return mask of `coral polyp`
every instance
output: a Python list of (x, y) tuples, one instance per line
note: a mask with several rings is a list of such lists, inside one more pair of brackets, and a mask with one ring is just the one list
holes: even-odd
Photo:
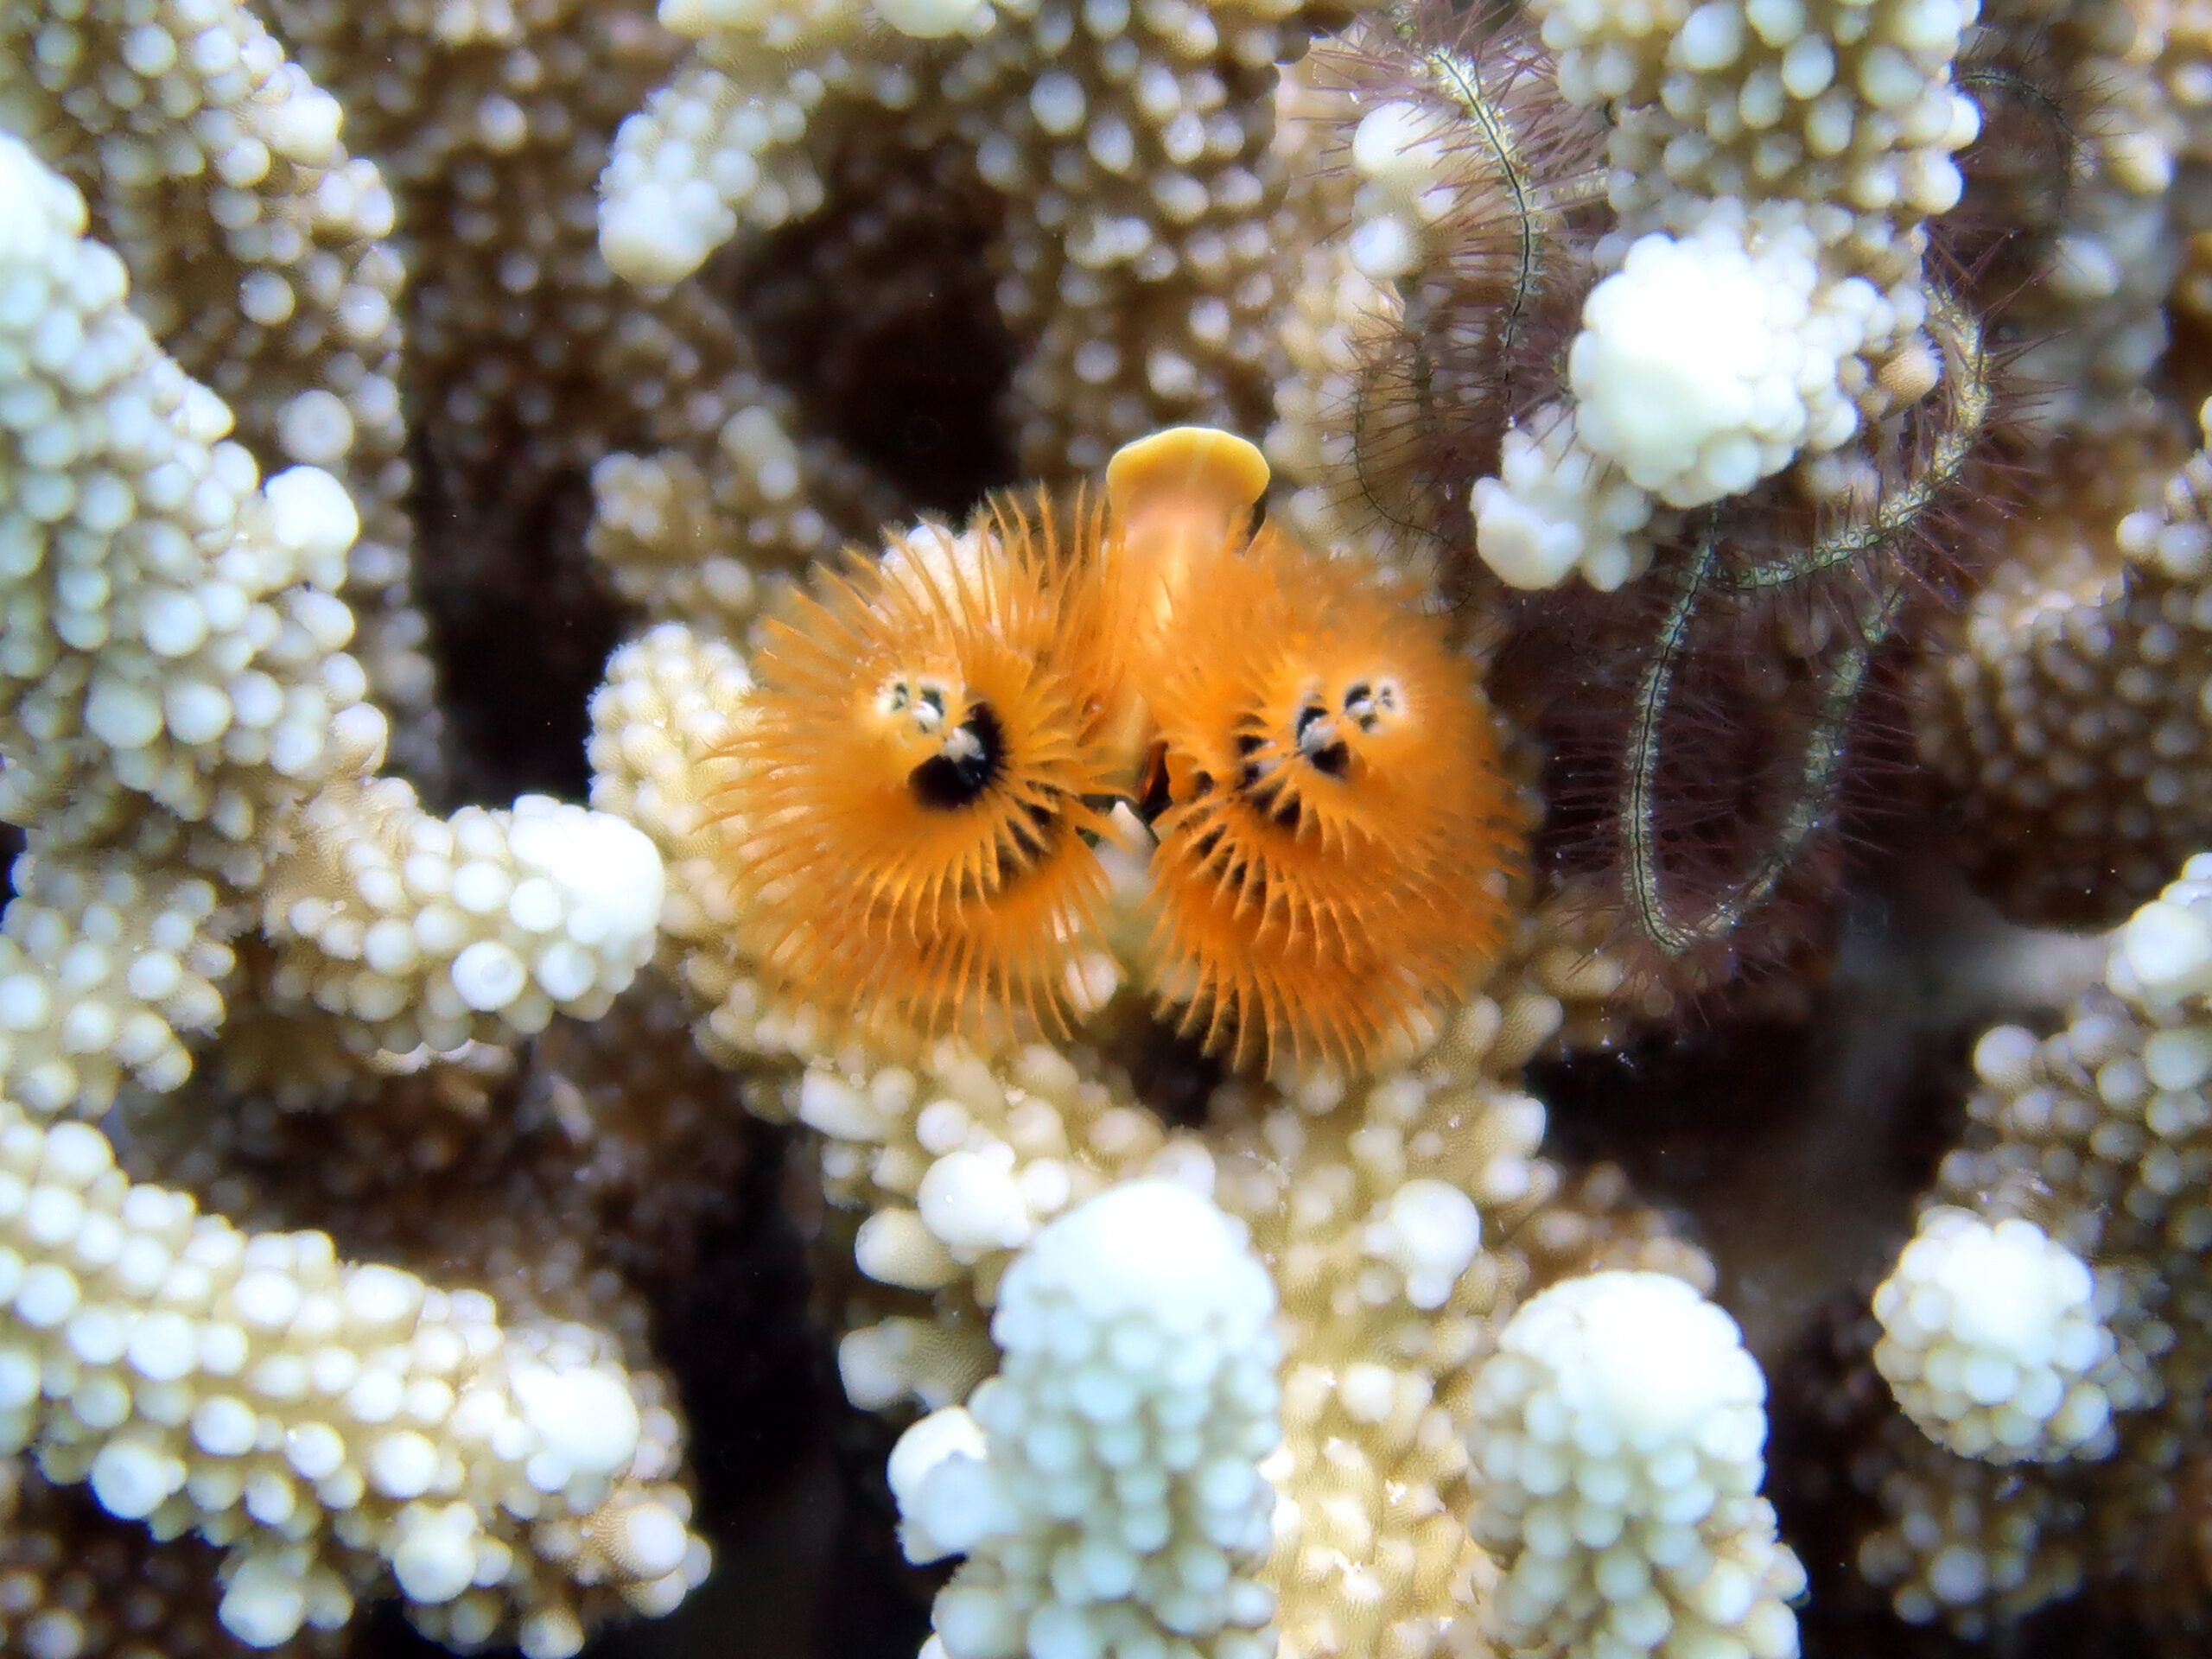
[(1001, 502), (985, 511), (963, 536), (927, 532), (896, 541), (881, 561), (855, 560), (768, 626), (749, 715), (727, 750), (736, 774), (721, 799), (733, 823), (744, 899), (743, 943), (796, 997), (872, 1033), (1062, 1030), (1084, 979), (1084, 953), (1107, 884), (1090, 843), (1107, 829), (1097, 803), (1113, 788), (1095, 588), (1072, 581), (1082, 567), (1062, 551), (1062, 532), (1096, 545), (1099, 517), (1077, 505), (1063, 527), (1047, 505)]

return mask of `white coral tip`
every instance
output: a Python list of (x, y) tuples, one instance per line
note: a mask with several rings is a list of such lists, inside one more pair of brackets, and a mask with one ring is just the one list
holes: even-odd
[(2143, 906), (2120, 931), (2115, 953), (2120, 964), (2146, 998), (2168, 1003), (2212, 986), (2212, 923), (2191, 906), (2164, 899)]
[(278, 542), (311, 563), (345, 554), (359, 534), (359, 516), (350, 496), (340, 481), (315, 466), (296, 466), (270, 477), (264, 487), (272, 514), (273, 530)]
[(956, 34), (971, 32), (980, 16), (988, 10), (989, 0), (874, 0), (874, 9), (884, 22), (903, 35), (917, 39), (938, 39)]

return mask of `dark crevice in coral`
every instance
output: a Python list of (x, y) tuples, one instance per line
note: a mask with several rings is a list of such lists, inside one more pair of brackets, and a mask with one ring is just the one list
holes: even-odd
[[(1720, 1031), (1647, 1039), (1618, 1055), (1580, 1055), (1532, 1065), (1528, 1084), (1550, 1111), (1545, 1152), (1573, 1167), (1606, 1161), (1622, 1166), (1643, 1200), (1700, 1219), (1696, 1236), (1719, 1268), (1719, 1297), (1745, 1325), (1747, 1338), (1764, 1360), (1788, 1349), (1830, 1294), (1887, 1263), (1910, 1231), (1913, 1197), (1932, 1181), (1936, 1161), (1960, 1131), (1966, 1033), (1922, 1029), (1915, 1013), (1853, 986), (1822, 995), (1803, 1023), (1749, 1017)], [(1910, 976), (1899, 970), (1891, 982), (1904, 988)]]
[(400, 1604), (393, 1600), (364, 1604), (349, 1634), (348, 1653), (355, 1659), (449, 1659), (448, 1650), (423, 1637), (407, 1622)]
[(842, 441), (922, 508), (962, 516), (987, 493), (1018, 481), (1017, 465), (1002, 432), (999, 408), (1014, 363), (1014, 347), (999, 317), (986, 253), (999, 215), (994, 195), (957, 170), (953, 157), (869, 151), (845, 157), (829, 180), (829, 200), (814, 216), (768, 238), (736, 278), (734, 311), (746, 318), (765, 371), (798, 396), (805, 427)]
[(1147, 1027), (1146, 1039), (1131, 1057), (1132, 1084), (1138, 1099), (1173, 1128), (1198, 1128), (1204, 1126), (1208, 1103), (1227, 1074), (1219, 1060), (1206, 1054), (1197, 1037), (1179, 1035), (1171, 1027), (1155, 1022)]
[(1230, 1075), (1219, 1059), (1206, 1053), (1201, 1034), (1180, 1034), (1174, 1023), (1179, 1009), (1155, 1010), (1149, 998), (1132, 990), (1124, 992), (1107, 1014), (1086, 1026), (1085, 1041), (1095, 1048), (1104, 1071), (1122, 1075), (1135, 1099), (1173, 1129), (1203, 1128), (1211, 1101)]
[(1622, 1166), (1644, 1200), (1696, 1215), (1720, 1274), (1719, 1293), (1764, 1360), (1788, 1351), (1831, 1296), (1889, 1262), (1910, 1230), (1913, 1198), (1929, 1186), (1943, 1151), (1957, 1141), (1971, 1079), (1965, 1058), (1980, 1014), (1970, 992), (1945, 979), (1951, 932), (1922, 919), (1926, 902), (1909, 888), (1866, 882), (1847, 893), (1830, 977), (1796, 1018), (1775, 1019), (1747, 1005), (1726, 1027), (1649, 1037), (1617, 1055), (1584, 1054), (1533, 1065), (1529, 1086), (1550, 1109), (1546, 1151), (1573, 1166), (1606, 1160)]
[(899, 1424), (854, 1411), (845, 1402), (836, 1367), (834, 1338), (809, 1312), (814, 1293), (803, 1238), (781, 1198), (793, 1173), (787, 1160), (811, 1155), (783, 1130), (755, 1124), (755, 1153), (722, 1217), (699, 1239), (697, 1267), (655, 1296), (655, 1351), (676, 1376), (690, 1432), (690, 1459), (700, 1487), (696, 1525), (715, 1549), (715, 1573), (670, 1618), (617, 1625), (589, 1650), (600, 1659), (912, 1659), (925, 1637), (934, 1575), (918, 1574), (899, 1556), (883, 1468)]
[(1871, 1277), (1824, 1307), (1783, 1358), (1770, 1367), (1770, 1408), (1773, 1414), (1764, 1493), (1777, 1506), (1783, 1533), (1807, 1571), (1810, 1593), (1799, 1610), (1803, 1659), (1963, 1659), (1989, 1651), (1941, 1629), (1904, 1625), (1891, 1611), (1885, 1592), (1867, 1584), (1854, 1565), (1859, 1541), (1882, 1523), (1878, 1507), (1858, 1488), (1853, 1462), (1865, 1456), (1892, 1410), (1886, 1390), (1866, 1361), (1872, 1339), (1865, 1300), (1873, 1285)]
[(413, 460), (416, 486), (412, 505), (421, 539), (416, 578), (441, 683), (463, 798), (500, 803), (532, 791), (581, 801), (588, 791), (588, 700), (603, 676), (607, 658), (631, 628), (629, 618), (601, 582), (585, 553), (583, 534), (592, 508), (588, 480), (581, 472), (556, 476), (524, 499), (465, 504), (450, 493), (432, 447), (418, 442)]

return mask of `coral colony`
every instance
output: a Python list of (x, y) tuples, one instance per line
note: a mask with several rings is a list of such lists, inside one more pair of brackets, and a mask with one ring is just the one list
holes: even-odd
[[(728, 1357), (810, 1314), (843, 1396), (839, 1469), (910, 1622), (865, 1648), (938, 1659), (1776, 1659), (1818, 1653), (2199, 1651), (2212, 1596), (2212, 451), (2206, 450), (2212, 283), (2212, 37), (2201, 14), (2133, 0), (0, 0), (0, 808), (13, 857), (0, 967), (0, 1649), (33, 1658), (373, 1650), (403, 1618), (433, 1644), (559, 1659), (640, 1618), (719, 1651), (745, 1545), (694, 1446), (808, 1367), (734, 1395)], [(808, 1267), (713, 1346), (683, 1322), (757, 1210)]]

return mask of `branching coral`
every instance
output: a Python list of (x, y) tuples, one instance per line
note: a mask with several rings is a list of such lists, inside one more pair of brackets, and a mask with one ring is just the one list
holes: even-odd
[[(1639, 1203), (1613, 1156), (1688, 1202), (1740, 1102), (1715, 1096), (1687, 1176), (1643, 1143), (1687, 1089), (1637, 1043), (1656, 1024), (1738, 1070), (1786, 1046), (1745, 1035), (1738, 959), (1775, 963), (1764, 1010), (1828, 1020), (1885, 973), (1954, 836), (1824, 928), (1904, 658), (1929, 782), (1882, 804), (1950, 814), (1977, 874), (2022, 906), (2115, 920), (2200, 849), (2202, 454), (2176, 465), (2201, 369), (2202, 30), (2129, 7), (1535, 3), (1492, 10), (1148, 0), (824, 0), (799, 8), (219, 0), (0, 0), (0, 810), (22, 834), (0, 943), (0, 1399), (22, 1476), (0, 1529), (0, 1618), (35, 1652), (238, 1641), (321, 1650), (359, 1601), (392, 1598), (435, 1641), (572, 1652), (610, 1612), (671, 1612), (704, 1574), (726, 1459), (689, 1478), (672, 1386), (717, 1409), (683, 1310), (716, 1269), (734, 1186), (790, 1202), (854, 1405), (922, 1416), (889, 1468), (912, 1554), (961, 1553), (931, 1651), (1352, 1656), (1787, 1651), (1838, 1639), (1834, 1583), (1810, 1602), (1759, 1491), (1764, 1385), (1715, 1294), (1759, 1344), (1830, 1285), (1786, 1284), (1802, 1158), (1764, 1178), (1764, 1230)], [(1904, 1205), (1945, 1128), (1919, 1107), (1877, 1121), (1868, 1077), (1950, 1094), (1941, 1054), (1852, 1055), (1800, 1100), (1806, 1148), (1897, 1132), (1897, 1192), (1807, 1253), (1895, 1259), (1828, 1386), (1868, 1411), (1850, 1465), (1874, 1512), (1854, 1564), (1907, 1618), (1986, 1634), (2090, 1583), (2154, 1637), (2200, 1619), (2206, 1573), (2202, 868), (2116, 934), (2110, 972), (2058, 1030), (1985, 1035), (1967, 1126), (1908, 1243)], [(1985, 991), (2013, 1010), (2090, 948), (2007, 934), (2040, 971), (1980, 977), (1967, 946), (1937, 951), (1916, 1036)], [(591, 709), (589, 810), (574, 747), (583, 690), (626, 630)], [(111, 1531), (72, 1573), (54, 1555), (98, 1507)], [(1792, 1387), (1765, 1402), (1781, 1433), (1826, 1401)], [(118, 1560), (166, 1590), (109, 1608)]]
[[(253, 1652), (219, 1624), (216, 1611), (221, 1588), (214, 1575), (215, 1555), (205, 1547), (175, 1541), (157, 1546), (141, 1529), (108, 1516), (83, 1490), (54, 1486), (16, 1459), (4, 1474), (6, 1542), (0, 1549), (0, 1585), (4, 1585), (10, 1641), (27, 1652), (64, 1653), (91, 1659), (137, 1659), (154, 1654), (225, 1655), (232, 1659)], [(335, 1654), (343, 1650), (343, 1636), (309, 1629), (274, 1650), (283, 1655)]]
[(1514, 1650), (1639, 1652), (1726, 1646), (1762, 1659), (1783, 1659), (1797, 1651), (1797, 1631), (1786, 1604), (1803, 1589), (1803, 1573), (1789, 1550), (1775, 1542), (1772, 1511), (1761, 1497), (1764, 1383), (1726, 1316), (1678, 1279), (1611, 1272), (1566, 1281), (1532, 1300), (1509, 1323), (1476, 1382), (1472, 1443), (1484, 1493), (1471, 1525), (1478, 1539), (1497, 1549), (1505, 1573), (1490, 1623)]
[[(1468, 433), (1467, 477), (1433, 486), (1473, 490), (1471, 532), (1484, 560), (1514, 586), (1549, 588), (1579, 569), (1609, 590), (1644, 568), (1680, 509), (1742, 493), (1798, 455), (1836, 452), (1867, 422), (1913, 403), (1933, 384), (1919, 330), (1929, 311), (1921, 271), (1924, 219), (1958, 203), (1961, 179), (1948, 157), (1974, 135), (1975, 109), (1948, 84), (1967, 14), (1947, 8), (1666, 9), (1534, 7), (1541, 47), (1509, 19), (1363, 44), (1414, 96), (1357, 115), (1351, 159), (1364, 181), (1348, 251), (1361, 274), (1397, 283), (1398, 330), (1368, 333), (1367, 353), (1392, 351), (1392, 334), (1447, 378), (1421, 388), (1428, 427)], [(1592, 133), (1559, 105), (1615, 111), (1607, 145), (1611, 226), (1592, 223)], [(1394, 433), (1356, 431), (1344, 459), (1360, 477), (1389, 467)], [(1541, 352), (1562, 333), (1560, 308), (1581, 305), (1580, 326), (1547, 398)], [(1806, 472), (1816, 496), (1835, 499), (1846, 485), (1834, 466)], [(1487, 292), (1454, 269), (1491, 274)]]
[(209, 383), (237, 413), (238, 438), (265, 471), (289, 462), (327, 469), (345, 484), (364, 520), (339, 587), (362, 620), (363, 662), (413, 761), (437, 766), (435, 690), (411, 589), (412, 526), (404, 507), (409, 480), (398, 381), (400, 259), (391, 242), (395, 206), (379, 170), (341, 143), (339, 103), (288, 57), (263, 21), (238, 4), (56, 11), (13, 5), (0, 25), (12, 62), (0, 79), (0, 123), (87, 191), (98, 232), (129, 266), (139, 314), (186, 372)]
[(556, 1010), (591, 1018), (603, 1013), (650, 954), (664, 887), (659, 861), (649, 842), (621, 821), (538, 797), (524, 796), (511, 811), (465, 808), (445, 822), (423, 813), (406, 784), (385, 779), (365, 787), (333, 786), (308, 804), (293, 831), (298, 849), (273, 872), (262, 896), (264, 937), (277, 948), (269, 989), (276, 1004), (309, 1002), (348, 1021), (356, 1046), (406, 1053), (420, 1046), (454, 1051), (467, 1040), (541, 1031)]
[(1000, 313), (1021, 348), (1013, 378), (1017, 452), (1025, 473), (1049, 477), (1099, 467), (1117, 444), (1180, 418), (1250, 429), (1263, 416), (1268, 307), (1281, 297), (1265, 222), (1284, 179), (1269, 149), (1274, 64), (1297, 55), (1328, 10), (1271, 3), (1252, 6), (899, 5), (875, 15), (845, 3), (729, 13), (706, 7), (669, 7), (664, 21), (697, 44), (691, 56), (622, 128), (602, 181), (601, 245), (612, 269), (640, 283), (677, 283), (740, 230), (803, 219), (821, 202), (829, 159), (849, 134), (872, 121), (917, 149), (951, 145), (1000, 201), (1005, 218), (993, 251)]
[[(204, 1029), (221, 1017), (212, 991), (240, 896), (264, 886), (274, 938), (305, 940), (346, 969), (301, 970), (342, 1013), (390, 1020), (408, 1001), (393, 976), (450, 961), (431, 1019), (445, 1026), (521, 1001), (521, 1025), (542, 1025), (555, 1002), (607, 996), (627, 983), (659, 908), (658, 858), (634, 830), (588, 814), (525, 810), (512, 836), (480, 813), (454, 830), (423, 815), (403, 784), (363, 793), (338, 781), (300, 810), (309, 786), (375, 764), (385, 728), (344, 645), (352, 617), (334, 596), (358, 520), (346, 493), (327, 473), (297, 467), (256, 490), (251, 461), (222, 439), (228, 411), (159, 352), (123, 302), (120, 263), (81, 233), (82, 201), (10, 140), (0, 158), (26, 227), (9, 254), (25, 329), (5, 365), (20, 426), (10, 526), (21, 584), (10, 615), (9, 809), (41, 824), (9, 923), (20, 969), (9, 1077), (22, 1099), (41, 1110), (98, 1109), (119, 1063), (159, 1087), (181, 1080), (184, 1058), (164, 1014)], [(143, 887), (171, 893), (140, 944), (123, 921)], [(493, 913), (531, 944), (531, 958), (468, 918)], [(57, 925), (74, 934), (54, 997), (35, 968), (66, 954)], [(582, 874), (608, 882), (626, 855), (631, 874), (583, 900)], [(270, 868), (280, 821), (301, 849)], [(366, 916), (318, 895), (349, 884)]]
[(1267, 1551), (1272, 1495), (1259, 1466), (1279, 1440), (1273, 1286), (1229, 1220), (1192, 1190), (1166, 1180), (1117, 1185), (1043, 1228), (1005, 1276), (991, 1330), (1006, 1363), (965, 1406), (945, 1408), (908, 1429), (890, 1462), (909, 1558), (922, 1561), (957, 1551), (969, 1559), (938, 1601), (933, 1620), (947, 1659), (982, 1659), (1076, 1644), (1119, 1653), (1169, 1643), (1230, 1659), (1268, 1654), (1273, 1599), (1253, 1573)]
[[(1911, 402), (1928, 385), (1925, 364), (1904, 362), (1929, 308), (1921, 284), (1922, 220), (1956, 206), (1962, 183), (1948, 156), (1974, 136), (1977, 112), (1948, 83), (1967, 11), (1910, 3), (1893, 8), (1713, 7), (1663, 10), (1570, 4), (1537, 6), (1546, 44), (1558, 53), (1560, 92), (1575, 105), (1612, 101), (1621, 116), (1608, 141), (1611, 204), (1619, 219), (1605, 253), (1618, 268), (1591, 291), (1567, 369), (1573, 402), (1541, 423), (1573, 423), (1563, 462), (1580, 449), (1670, 507), (1693, 506), (1739, 493), (1803, 454), (1834, 452), (1867, 420)], [(1514, 496), (1499, 491), (1478, 506), (1478, 543), (1494, 563), (1516, 546), (1504, 514)]]
[[(2195, 1171), (2204, 1163), (2205, 1085), (2212, 1064), (2201, 995), (2212, 955), (2202, 867), (2196, 863), (2115, 933), (2107, 985), (2077, 1002), (2064, 1029), (2044, 1039), (2009, 1025), (1985, 1033), (1974, 1052), (1981, 1086), (1969, 1103), (1970, 1136), (1943, 1164), (1936, 1205), (1873, 1303), (1885, 1332), (1872, 1357), (1914, 1423), (1955, 1454), (2002, 1466), (2025, 1459), (2079, 1460), (2045, 1484), (1999, 1483), (1974, 1466), (1915, 1449), (1891, 1450), (1870, 1462), (1887, 1522), (1861, 1548), (1861, 1562), (1907, 1616), (1984, 1629), (2078, 1589), (2083, 1572), (2134, 1587), (2145, 1614), (2159, 1615), (2163, 1560), (2133, 1558), (2123, 1543), (2172, 1504), (2169, 1487), (2199, 1429), (2207, 1351), (2202, 1252), (2212, 1224)], [(1949, 1504), (1961, 1524), (1927, 1524)]]
[[(229, 411), (163, 355), (124, 307), (122, 263), (84, 236), (83, 200), (13, 139), (0, 138), (0, 168), (16, 228), (4, 256), (14, 322), (0, 370), (13, 411), (5, 457), (10, 484), (4, 535), (12, 550), (5, 719), (8, 811), (41, 827), (20, 884), (31, 904), (9, 907), (10, 963), (20, 989), (7, 1074), (11, 1090), (42, 1111), (99, 1103), (121, 1066), (174, 1084), (185, 1062), (166, 1015), (204, 1029), (220, 1017), (208, 981), (226, 970), (220, 898), (265, 872), (271, 824), (317, 780), (378, 756), (385, 728), (344, 645), (352, 617), (334, 596), (359, 519), (344, 490), (325, 472), (300, 467), (258, 488), (251, 459), (225, 440)], [(39, 982), (66, 950), (62, 990), (76, 1006), (62, 1007)], [(126, 940), (156, 947), (119, 962), (110, 948)]]
[[(0, 177), (17, 231), (4, 257), (12, 332), (0, 361), (11, 409), (8, 530), (16, 563), (5, 738), (10, 810), (35, 824), (10, 910), (10, 1092), (40, 1114), (99, 1112), (125, 1066), (153, 1089), (175, 1089), (189, 1067), (177, 1035), (219, 1023), (229, 939), (249, 921), (248, 894), (312, 879), (313, 854), (289, 851), (289, 831), (327, 850), (385, 731), (344, 645), (353, 618), (334, 594), (359, 520), (342, 486), (316, 468), (295, 468), (258, 488), (252, 461), (224, 438), (230, 412), (157, 348), (124, 301), (122, 263), (84, 236), (83, 201), (13, 139), (0, 139)], [(10, 1103), (12, 1438), (58, 1480), (87, 1481), (109, 1511), (173, 1532), (192, 1525), (231, 1550), (221, 1616), (232, 1631), (265, 1645), (346, 1620), (355, 1595), (397, 1585), (461, 1640), (483, 1639), (508, 1622), (535, 1651), (573, 1651), (606, 1582), (664, 1607), (704, 1565), (684, 1540), (685, 1499), (656, 1497), (675, 1465), (673, 1419), (642, 1408), (608, 1337), (556, 1322), (503, 1327), (488, 1297), (435, 1292), (394, 1268), (340, 1263), (321, 1234), (242, 1233), (170, 1191), (123, 1178), (100, 1132), (79, 1123), (42, 1128)], [(540, 876), (547, 901), (516, 912), (509, 874), (485, 863), (513, 926), (566, 925), (571, 945), (615, 945), (608, 983), (549, 995), (609, 995), (626, 983), (658, 910), (659, 860), (635, 830), (569, 807), (569, 819), (525, 807), (513, 839), (521, 862), (573, 878), (579, 846), (631, 850), (636, 877), (584, 902)], [(340, 958), (361, 956), (363, 926), (296, 889), (280, 919)], [(519, 1516), (565, 1507), (577, 1517), (571, 1547), (543, 1555), (498, 1535)], [(488, 941), (501, 980), (562, 980), (561, 963)], [(344, 1012), (389, 1020), (399, 1003), (353, 995)], [(459, 951), (454, 995), (481, 979)], [(406, 798), (418, 841), (434, 824)], [(376, 873), (334, 852), (351, 879)], [(409, 926), (410, 952), (437, 941)]]
[(1907, 1412), (1931, 1438), (1961, 1453), (1999, 1462), (2109, 1454), (2113, 1375), (2114, 1338), (2099, 1319), (2090, 1268), (2024, 1218), (2009, 1217), (1992, 1226), (1963, 1211), (1933, 1211), (1874, 1300), (1874, 1312), (1886, 1329), (1874, 1360)]
[[(651, 1421), (605, 1338), (578, 1326), (502, 1329), (488, 1297), (439, 1293), (395, 1268), (339, 1265), (318, 1233), (246, 1235), (196, 1211), (188, 1197), (123, 1178), (97, 1130), (71, 1123), (40, 1129), (10, 1108), (8, 1182), (17, 1198), (7, 1253), (16, 1318), (5, 1348), (10, 1441), (34, 1446), (51, 1478), (89, 1482), (105, 1509), (169, 1532), (191, 1525), (229, 1548), (223, 1622), (249, 1643), (272, 1646), (308, 1624), (342, 1624), (355, 1597), (394, 1574), (401, 1593), (428, 1608), (450, 1608), (455, 1634), (480, 1640), (516, 1619), (525, 1647), (537, 1653), (573, 1652), (583, 1636), (574, 1588), (607, 1581), (652, 1602), (654, 1581), (684, 1570), (683, 1500), (660, 1485), (675, 1464), (666, 1416)], [(517, 1521), (572, 1516), (575, 1547), (563, 1567), (523, 1541)]]
[[(392, 238), (409, 258), (398, 381), (407, 408), (425, 591), (467, 724), (454, 734), (477, 770), (543, 787), (526, 765), (546, 722), (497, 720), (473, 689), (522, 673), (582, 697), (614, 636), (578, 531), (623, 600), (652, 607), (710, 593), (735, 624), (753, 611), (754, 578), (833, 549), (840, 534), (864, 531), (892, 507), (880, 486), (835, 443), (797, 430), (792, 399), (763, 376), (743, 318), (699, 284), (648, 297), (612, 280), (597, 253), (594, 188), (617, 123), (670, 67), (678, 48), (643, 5), (368, 7), (284, 0), (271, 10), (299, 60), (346, 108), (349, 141), (375, 154), (398, 214)], [(506, 627), (518, 602), (537, 617), (541, 636), (519, 639)], [(694, 537), (704, 530), (720, 568), (696, 569)]]
[(2177, 862), (2202, 845), (2208, 822), (2199, 754), (2206, 733), (2199, 608), (2211, 535), (2203, 505), (2209, 476), (2201, 453), (2174, 467), (2170, 441), (2126, 436), (2097, 446), (2051, 477), (2046, 500), (2082, 509), (2022, 522), (2013, 562), (1998, 572), (1954, 626), (1957, 645), (1925, 672), (1918, 708), (1920, 748), (1961, 801), (1978, 843), (1974, 861), (2012, 904), (2031, 912), (2108, 921), (2162, 885)]

